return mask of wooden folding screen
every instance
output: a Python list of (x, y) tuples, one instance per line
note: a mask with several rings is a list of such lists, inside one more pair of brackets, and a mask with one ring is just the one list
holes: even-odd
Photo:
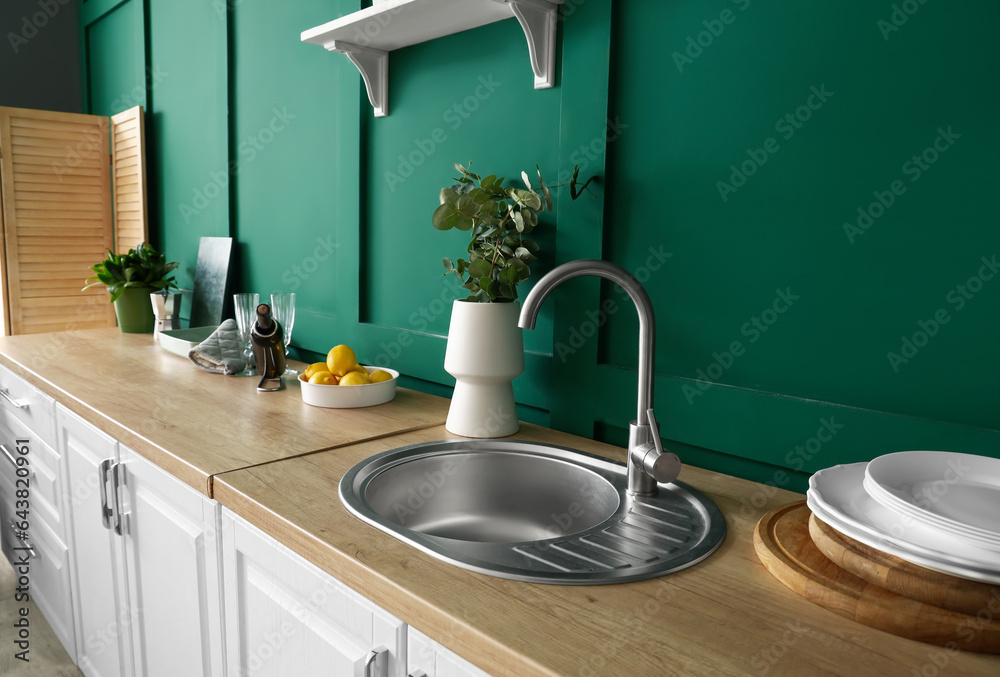
[[(81, 293), (85, 279), (92, 274), (88, 267), (104, 259), (108, 249), (126, 249), (146, 239), (144, 168), (141, 137), (141, 107), (120, 115), (121, 123), (110, 123), (106, 117), (0, 107), (0, 196), (2, 203), (4, 270), (4, 333), (21, 334), (115, 326), (114, 310), (101, 286)], [(121, 165), (121, 196), (112, 197), (112, 161), (109, 127), (115, 125), (115, 153)], [(114, 239), (113, 211), (123, 220), (121, 247)]]
[(144, 131), (142, 108), (138, 106), (111, 117), (111, 138), (114, 194), (113, 201), (115, 232), (115, 251), (122, 254), (148, 240), (145, 174)]

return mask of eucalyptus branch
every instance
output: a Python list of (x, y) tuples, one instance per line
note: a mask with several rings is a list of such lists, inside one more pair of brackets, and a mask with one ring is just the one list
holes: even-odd
[[(454, 273), (469, 292), (468, 301), (514, 301), (517, 297), (517, 285), (530, 277), (530, 263), (535, 260), (539, 245), (527, 237), (538, 224), (538, 212), (553, 211), (553, 201), (550, 189), (543, 180), (540, 169), (536, 166), (539, 190), (533, 188), (526, 172), (520, 172), (524, 188), (504, 185), (505, 179), (492, 174), (484, 177), (459, 164), (455, 164), (460, 176), (455, 179), (457, 183), (440, 191), (440, 205), (434, 212), (431, 225), (440, 230), (455, 229), (472, 232), (468, 248), (469, 260), (444, 258), (445, 274)], [(572, 199), (576, 200), (596, 177), (591, 177), (581, 185), (578, 180), (579, 168), (575, 166), (571, 181), (552, 188), (569, 186)]]

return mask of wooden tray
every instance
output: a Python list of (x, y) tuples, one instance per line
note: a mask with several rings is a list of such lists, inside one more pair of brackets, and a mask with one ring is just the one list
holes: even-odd
[(803, 500), (780, 508), (765, 515), (757, 525), (754, 535), (755, 548), (759, 558), (770, 573), (792, 590), (810, 601), (852, 620), (901, 636), (933, 644), (970, 651), (1000, 654), (1000, 610), (1000, 599), (995, 599), (981, 617), (951, 611), (900, 595), (875, 585), (838, 566), (820, 551), (810, 537), (808, 524), (811, 513)]
[(854, 540), (812, 515), (809, 520), (809, 533), (813, 542), (821, 553), (840, 567), (872, 584), (906, 597), (934, 606), (974, 616), (982, 612), (1000, 619), (1000, 587), (933, 571), (881, 551)]

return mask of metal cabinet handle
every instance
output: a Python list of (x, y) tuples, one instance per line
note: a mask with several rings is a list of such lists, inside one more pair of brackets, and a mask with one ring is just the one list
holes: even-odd
[(98, 469), (101, 507), (101, 513), (102, 525), (107, 529), (111, 529), (111, 519), (113, 515), (113, 508), (108, 504), (107, 485), (109, 479), (108, 472), (112, 463), (112, 459), (105, 459), (100, 464)]
[(8, 389), (0, 388), (0, 396), (5, 400), (12, 406), (18, 409), (25, 408), (25, 409), (29, 407), (29, 403), (25, 401), (18, 400), (14, 398), (9, 394)]
[(425, 671), (421, 670), (416, 670), (407, 674), (407, 677), (427, 677), (427, 673)]
[(389, 650), (384, 646), (379, 646), (374, 648), (364, 657), (355, 663), (355, 677), (388, 677), (389, 659)]
[(120, 496), (120, 488), (122, 485), (122, 480), (124, 476), (121, 463), (117, 463), (111, 467), (111, 474), (112, 478), (111, 485), (112, 491), (114, 530), (117, 535), (122, 535), (124, 518)]
[(0, 448), (7, 459), (16, 469), (17, 465), (16, 460), (12, 454), (4, 444), (0, 444)]
[(4, 444), (0, 444), (0, 450), (6, 458), (12, 465), (16, 471), (19, 467), (27, 467), (27, 477), (34, 477), (34, 469), (29, 466), (20, 466), (18, 465), (14, 456)]
[[(37, 553), (33, 547), (24, 540), (19, 538), (15, 537), (21, 543), (22, 547), (27, 549), (29, 557), (33, 559), (37, 557)], [(17, 531), (15, 522), (12, 518), (8, 520), (8, 525), (12, 530)]]

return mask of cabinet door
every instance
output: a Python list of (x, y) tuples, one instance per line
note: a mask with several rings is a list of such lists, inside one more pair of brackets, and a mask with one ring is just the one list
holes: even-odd
[(108, 490), (107, 476), (100, 470), (103, 462), (117, 463), (117, 442), (60, 406), (56, 409), (58, 446), (66, 461), (68, 481), (65, 488), (72, 591), (77, 649), (77, 664), (87, 677), (128, 677), (131, 673), (126, 659), (129, 655), (129, 606), (124, 584), (124, 561), (120, 538), (105, 525), (103, 496)]
[(488, 674), (422, 633), (409, 626), (408, 631), (407, 661), (408, 667), (407, 674), (415, 677), (489, 677)]
[(333, 677), (354, 677), (356, 664), (374, 647), (383, 646), (389, 650), (388, 675), (402, 677), (405, 673), (405, 624), (364, 598), (223, 507), (223, 556), (225, 590), (228, 676), (283, 677), (294, 675)]
[(131, 617), (134, 673), (146, 677), (208, 677), (222, 674), (222, 630), (220, 584), (216, 530), (218, 505), (134, 452), (122, 446), (124, 472), (119, 474), (118, 493), (120, 497), (129, 595), (133, 612)]

